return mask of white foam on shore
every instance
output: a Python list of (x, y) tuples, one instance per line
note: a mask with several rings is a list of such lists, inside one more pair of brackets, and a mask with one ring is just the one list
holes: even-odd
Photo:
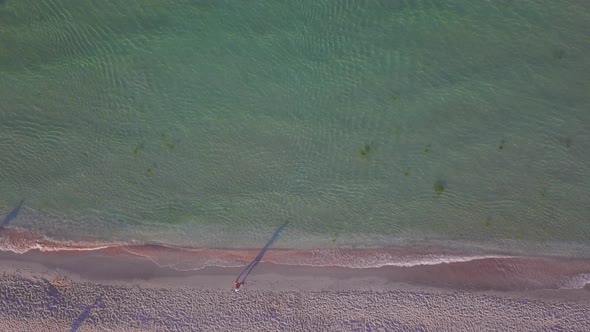
[(418, 255), (410, 257), (402, 258), (392, 256), (386, 257), (367, 256), (362, 262), (355, 261), (354, 264), (352, 261), (338, 262), (338, 258), (333, 262), (328, 262), (320, 263), (316, 262), (310, 263), (299, 262), (295, 263), (287, 263), (281, 262), (276, 264), (291, 265), (297, 265), (319, 267), (335, 267), (358, 268), (377, 268), (386, 266), (407, 267), (419, 266), (423, 265), (426, 266), (444, 264), (467, 262), (484, 259), (498, 259), (513, 258), (516, 256), (500, 255), (488, 255), (466, 256), (443, 255), (430, 254)]
[[(208, 267), (242, 267), (248, 264), (256, 253), (251, 250), (227, 249), (202, 249), (180, 248), (164, 245), (155, 245), (119, 242), (61, 241), (53, 239), (43, 235), (17, 229), (6, 229), (6, 236), (0, 237), (0, 250), (22, 254), (32, 250), (38, 250), (42, 252), (82, 252), (103, 250), (111, 248), (120, 249), (127, 253), (148, 259), (160, 267), (165, 267), (180, 271), (199, 270)], [(409, 267), (423, 265), (433, 265), (466, 262), (483, 259), (498, 259), (515, 257), (507, 255), (466, 255), (423, 253), (405, 253), (400, 249), (326, 249), (304, 250), (270, 250), (262, 261), (283, 265), (321, 267), (374, 268), (388, 266)], [(148, 253), (143, 249), (151, 247), (154, 249)]]
[(357, 250), (335, 249), (319, 249), (310, 251), (308, 255), (302, 256), (278, 252), (264, 260), (278, 264), (291, 265), (297, 265), (319, 267), (373, 268), (377, 268), (386, 266), (409, 267), (423, 265), (433, 265), (466, 262), (483, 259), (495, 259), (512, 258), (515, 256), (503, 255), (472, 255), (450, 254), (441, 254), (424, 252), (422, 253), (408, 253), (401, 250), (390, 250), (386, 249), (378, 250)]
[(44, 235), (17, 229), (7, 229), (5, 230), (7, 236), (0, 236), (0, 251), (8, 251), (20, 254), (33, 250), (38, 250), (42, 252), (77, 251), (93, 251), (122, 246), (129, 245), (129, 243), (117, 242), (105, 242), (101, 243), (88, 241), (61, 241), (53, 239)]
[(562, 282), (562, 283), (559, 288), (564, 289), (580, 289), (585, 288), (586, 284), (590, 284), (590, 274), (586, 273), (582, 273)]
[[(516, 256), (502, 255), (460, 255), (419, 253), (413, 254), (395, 255), (402, 250), (393, 251), (388, 249), (376, 250), (366, 250), (358, 249), (352, 250), (330, 249), (317, 249), (315, 250), (270, 250), (262, 261), (282, 265), (317, 267), (339, 267), (359, 269), (370, 268), (378, 268), (386, 266), (409, 267), (424, 265), (434, 265), (467, 262), (484, 259), (498, 259), (512, 258)], [(208, 267), (245, 267), (253, 257), (251, 254), (231, 258), (227, 257), (227, 252), (239, 253), (239, 250), (219, 251), (219, 256), (211, 255), (211, 250), (189, 249), (184, 250), (178, 255), (189, 254), (167, 260), (165, 255), (153, 255), (145, 254), (129, 248), (124, 248), (126, 252), (149, 259), (155, 264), (161, 267), (166, 267), (180, 271), (199, 270)]]

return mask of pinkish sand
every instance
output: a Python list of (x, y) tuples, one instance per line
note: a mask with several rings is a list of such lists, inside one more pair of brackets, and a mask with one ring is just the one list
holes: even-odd
[(11, 250), (0, 252), (0, 331), (407, 331), (478, 331), (505, 330), (590, 331), (590, 279), (590, 260), (542, 257), (523, 257), (500, 255), (467, 255), (440, 249), (414, 250), (399, 248), (373, 249), (270, 250), (238, 294), (232, 290), (234, 280), (243, 267), (257, 254), (257, 250), (189, 249), (149, 245), (78, 243), (57, 242), (24, 231), (4, 230), (1, 245)]
[[(236, 294), (231, 287), (240, 267), (206, 267), (198, 270), (182, 271), (156, 265), (152, 259), (128, 252), (158, 251), (156, 247), (136, 246), (132, 248), (112, 248), (90, 251), (66, 251), (43, 252), (32, 250), (25, 253), (0, 252), (0, 265), (3, 272), (0, 282), (0, 331), (70, 331), (75, 324), (79, 331), (438, 331), (442, 330), (461, 331), (519, 330), (526, 331), (590, 331), (590, 290), (583, 287), (590, 272), (590, 261), (538, 257), (486, 258), (450, 263), (408, 266), (387, 266), (372, 268), (321, 267), (263, 263), (253, 272), (243, 290)], [(255, 251), (194, 251), (195, 256), (237, 255), (242, 263), (253, 257)], [(347, 253), (360, 259), (378, 254), (375, 250), (352, 250)], [(84, 320), (82, 314), (100, 296), (103, 301), (89, 310)], [(287, 251), (272, 251), (269, 257), (282, 257)], [(297, 256), (297, 251), (287, 252)]]

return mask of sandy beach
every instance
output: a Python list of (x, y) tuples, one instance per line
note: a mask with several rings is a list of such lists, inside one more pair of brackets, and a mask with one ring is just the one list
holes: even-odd
[[(2, 277), (0, 282), (2, 329), (8, 331), (274, 331), (434, 331), (445, 330), (458, 331), (519, 330), (586, 331), (590, 329), (590, 289), (579, 279), (590, 271), (590, 262), (581, 260), (566, 260), (542, 258), (523, 258), (485, 259), (472, 261), (408, 267), (392, 266), (370, 269), (354, 269), (338, 267), (315, 267), (261, 263), (238, 294), (232, 290), (233, 282), (241, 268), (209, 267), (194, 271), (181, 271), (159, 266), (148, 258), (106, 250), (86, 252), (42, 252), (32, 250), (24, 254), (0, 252)], [(564, 280), (571, 280), (570, 285), (578, 288), (565, 289)]]

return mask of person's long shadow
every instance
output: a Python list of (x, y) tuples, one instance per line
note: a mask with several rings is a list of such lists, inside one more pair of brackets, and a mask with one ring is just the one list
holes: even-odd
[(90, 315), (93, 309), (100, 305), (102, 306), (102, 296), (99, 296), (92, 305), (86, 306), (84, 310), (80, 315), (74, 322), (72, 325), (70, 332), (76, 332)]
[(235, 282), (235, 286), (234, 290), (237, 292), (241, 285), (245, 284), (246, 279), (255, 267), (259, 264), (263, 257), (266, 252), (273, 243), (280, 235), (285, 227), (289, 224), (290, 221), (286, 221), (285, 223), (278, 228), (268, 242), (267, 242), (259, 253), (251, 263), (247, 265), (245, 269), (238, 275)]

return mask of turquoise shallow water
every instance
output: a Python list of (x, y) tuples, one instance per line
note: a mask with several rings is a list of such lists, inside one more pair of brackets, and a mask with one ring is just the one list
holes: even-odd
[(156, 242), (187, 246), (239, 247), (262, 243), (286, 219), (293, 220), (281, 245), (290, 247), (377, 246), (406, 244), (422, 240), (506, 248), (557, 248), (556, 243), (588, 246), (590, 235), (590, 109), (589, 53), (590, 5), (587, 1), (151, 1), (52, 1), (4, 0), (0, 2), (0, 207), (8, 212), (22, 197), (27, 199), (16, 226), (60, 239)]

